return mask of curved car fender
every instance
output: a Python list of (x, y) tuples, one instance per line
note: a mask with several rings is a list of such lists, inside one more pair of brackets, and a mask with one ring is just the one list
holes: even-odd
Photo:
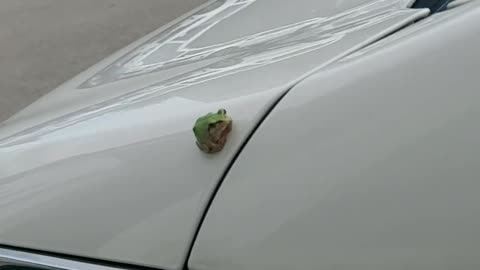
[(318, 72), (296, 86), (280, 101), (251, 138), (228, 173), (207, 214), (194, 246), (189, 265), (192, 270), (247, 269), (342, 269), (347, 270), (432, 269), (475, 269), (480, 267), (480, 202), (479, 189), (480, 161), (480, 91), (479, 87), (480, 53), (480, 2), (473, 3), (440, 13)]

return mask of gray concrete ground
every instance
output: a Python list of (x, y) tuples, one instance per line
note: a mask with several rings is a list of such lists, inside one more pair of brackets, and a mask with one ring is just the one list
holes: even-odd
[(0, 122), (7, 118), (57, 86), (112, 53), (147, 33), (174, 19), (204, 2), (206, 0), (0, 0)]

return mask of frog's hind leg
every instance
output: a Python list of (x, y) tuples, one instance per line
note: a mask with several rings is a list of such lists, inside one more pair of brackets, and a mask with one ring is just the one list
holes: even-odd
[(199, 149), (203, 152), (208, 153), (210, 153), (210, 149), (204, 145), (200, 144), (197, 140), (196, 144)]

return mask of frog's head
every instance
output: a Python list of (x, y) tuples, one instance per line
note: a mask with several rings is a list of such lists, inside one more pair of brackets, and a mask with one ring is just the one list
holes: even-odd
[(219, 109), (217, 113), (218, 115), (225, 116), (227, 112), (226, 111), (225, 109)]

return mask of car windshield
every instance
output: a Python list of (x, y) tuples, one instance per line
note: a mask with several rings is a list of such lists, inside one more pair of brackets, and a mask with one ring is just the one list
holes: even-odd
[(438, 12), (442, 11), (446, 9), (447, 9), (447, 5), (451, 2), (455, 1), (453, 0), (416, 0), (414, 4), (413, 3), (412, 8), (416, 8), (420, 9), (421, 8), (429, 8), (432, 14)]

